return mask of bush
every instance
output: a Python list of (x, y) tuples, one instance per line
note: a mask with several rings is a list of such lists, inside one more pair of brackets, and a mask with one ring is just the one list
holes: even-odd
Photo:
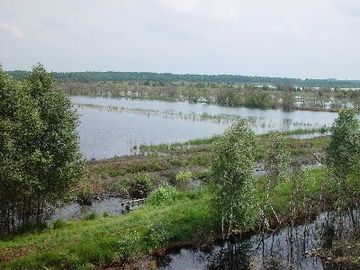
[(77, 202), (82, 205), (91, 205), (91, 199), (93, 195), (91, 184), (86, 182), (83, 182), (79, 185), (78, 189), (77, 198)]
[(211, 171), (209, 170), (204, 170), (200, 171), (195, 174), (196, 178), (200, 180), (200, 181), (204, 181), (204, 182), (208, 181), (211, 177)]
[(58, 229), (62, 228), (66, 226), (66, 222), (65, 221), (61, 219), (57, 219), (53, 224), (53, 229)]
[(163, 222), (156, 222), (158, 223), (147, 225), (147, 230), (144, 235), (144, 239), (143, 240), (146, 245), (148, 252), (152, 252), (151, 251), (159, 248), (164, 246), (168, 242), (172, 235), (171, 234), (168, 228), (172, 225), (161, 223)]
[(122, 238), (118, 241), (118, 249), (121, 260), (126, 261), (129, 257), (133, 257), (138, 253), (140, 248), (139, 247), (140, 234), (137, 232), (133, 232), (135, 233), (127, 234), (123, 234)]
[(111, 188), (120, 196), (124, 198), (128, 198), (130, 196), (129, 194), (130, 180), (126, 177), (121, 176), (123, 177), (119, 177)]
[(97, 216), (96, 213), (92, 212), (90, 213), (86, 215), (85, 214), (84, 220), (95, 220)]
[(150, 194), (149, 198), (149, 202), (151, 205), (155, 205), (168, 204), (175, 201), (178, 194), (178, 193), (174, 187), (168, 186), (163, 186), (158, 188)]
[(175, 178), (175, 185), (179, 187), (183, 187), (187, 186), (190, 182), (192, 178), (192, 173), (189, 171), (182, 171), (177, 174)]
[(10, 233), (16, 230), (45, 222), (47, 209), (46, 205), (51, 205), (65, 199), (70, 191), (81, 177), (83, 164), (79, 148), (79, 143), (77, 129), (78, 121), (76, 112), (73, 108), (70, 99), (61, 91), (56, 89), (53, 78), (41, 65), (36, 65), (23, 82), (17, 82), (6, 74), (0, 66), (0, 175), (1, 182), (0, 195), (0, 233)]
[(227, 229), (227, 237), (232, 233), (233, 228), (245, 225), (249, 222), (252, 214), (251, 195), (253, 175), (253, 171), (255, 156), (255, 136), (249, 127), (247, 122), (242, 120), (230, 126), (225, 132), (214, 144), (214, 153), (211, 170), (212, 170), (211, 187), (213, 195), (211, 204), (214, 210), (218, 214), (219, 220), (222, 224), (223, 238), (226, 225)]
[(337, 206), (337, 210), (344, 210), (348, 205), (352, 204), (351, 198), (359, 198), (359, 193), (356, 187), (358, 187), (360, 182), (360, 122), (355, 111), (349, 109), (341, 110), (332, 128), (332, 133), (329, 145), (326, 150), (326, 164), (330, 173), (327, 183), (327, 189), (332, 191)]
[(142, 175), (138, 175), (130, 185), (130, 189), (129, 192), (131, 197), (134, 198), (146, 198), (149, 194), (151, 190), (152, 186), (152, 182), (150, 176), (147, 174), (140, 174)]

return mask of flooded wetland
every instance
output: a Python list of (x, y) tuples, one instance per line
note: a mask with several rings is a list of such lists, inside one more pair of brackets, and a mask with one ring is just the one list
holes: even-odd
[(244, 119), (248, 120), (252, 129), (258, 134), (276, 130), (285, 131), (299, 129), (313, 129), (325, 127), (330, 127), (338, 113), (328, 112), (296, 111), (286, 112), (280, 109), (274, 109), (266, 110), (237, 107), (232, 108), (206, 104), (194, 104), (186, 102), (173, 102), (92, 97), (74, 96), (72, 101), (80, 116), (80, 124), (79, 128), (80, 142), (82, 152), (87, 159), (102, 159), (126, 155), (139, 154), (140, 145), (147, 145), (168, 144), (187, 141), (193, 139), (206, 138), (220, 134), (233, 122), (239, 119)]
[(360, 1), (323, 0), (319, 1), (242, 1), (230, 0), (42, 1), (0, 0), (0, 270), (348, 270), (360, 269), (360, 79), (359, 28)]

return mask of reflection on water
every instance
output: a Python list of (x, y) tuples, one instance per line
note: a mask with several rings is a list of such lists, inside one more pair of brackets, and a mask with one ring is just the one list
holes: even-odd
[(179, 250), (173, 251), (158, 259), (159, 269), (166, 270), (200, 269), (308, 269), (342, 269), (335, 265), (326, 264), (323, 260), (318, 257), (309, 256), (309, 251), (321, 247), (330, 246), (334, 238), (342, 235), (342, 237), (349, 237), (354, 224), (352, 219), (348, 216), (336, 218), (331, 214), (321, 214), (314, 222), (304, 225), (286, 228), (272, 234), (264, 235), (260, 234), (249, 237), (226, 242), (220, 245), (216, 245), (210, 252), (184, 248)]
[(57, 220), (65, 220), (78, 219), (82, 218), (88, 214), (93, 213), (99, 216), (103, 216), (104, 214), (111, 215), (118, 215), (122, 214), (123, 206), (122, 208), (122, 203), (126, 201), (126, 200), (120, 198), (111, 197), (104, 198), (92, 201), (91, 205), (81, 205), (77, 202), (73, 202), (62, 207), (56, 207), (53, 213), (47, 222), (51, 223)]
[(84, 205), (77, 202), (73, 202), (65, 205), (56, 206), (49, 209), (51, 214), (47, 220), (48, 223), (50, 224), (57, 220), (63, 220), (65, 221), (75, 219), (80, 219), (84, 217), (89, 214), (94, 214), (97, 216), (103, 216), (107, 215), (112, 216), (120, 215), (126, 212), (134, 210), (140, 207), (143, 202), (136, 202), (133, 200), (126, 199), (115, 197), (109, 197), (99, 198), (92, 200), (90, 205)]
[(331, 125), (338, 113), (301, 111), (285, 112), (281, 110), (263, 110), (257, 109), (224, 107), (206, 104), (193, 104), (182, 102), (172, 102), (144, 100), (136, 100), (77, 96), (72, 98), (73, 104), (80, 104), (77, 108), (80, 115), (80, 122), (79, 131), (82, 151), (87, 159), (94, 158), (98, 159), (138, 153), (138, 146), (144, 144), (148, 145), (155, 144), (181, 142), (197, 138), (203, 138), (222, 133), (231, 122), (238, 118), (248, 119), (253, 130), (257, 133), (262, 133), (272, 130), (288, 130), (302, 128), (318, 128)]

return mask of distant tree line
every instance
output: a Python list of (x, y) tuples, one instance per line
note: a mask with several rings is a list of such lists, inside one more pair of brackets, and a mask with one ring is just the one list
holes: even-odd
[(198, 102), (216, 104), (223, 106), (237, 107), (240, 106), (265, 109), (272, 108), (282, 108), (287, 111), (294, 109), (315, 110), (337, 110), (348, 107), (349, 105), (358, 110), (360, 109), (360, 90), (353, 89), (345, 91), (337, 87), (336, 88), (324, 87), (319, 88), (301, 87), (303, 88), (284, 85), (279, 85), (271, 87), (262, 85), (261, 86), (249, 84), (241, 85), (231, 85), (216, 83), (161, 83), (151, 82), (147, 83), (133, 82), (72, 82), (57, 82), (58, 87), (70, 95), (81, 95), (138, 99), (151, 99), (173, 101), (185, 101), (194, 103)]
[[(65, 92), (71, 95), (80, 95), (120, 97), (143, 99), (152, 99), (174, 101), (202, 102), (234, 107), (241, 106), (264, 109), (275, 108), (283, 108), (286, 112), (294, 109), (315, 110), (337, 110), (350, 107), (360, 111), (360, 90), (355, 87), (360, 86), (360, 81), (342, 81), (333, 79), (319, 80), (266, 77), (257, 77), (234, 75), (179, 75), (167, 73), (163, 74), (156, 73), (116, 72), (80, 72), (58, 73), (54, 72), (52, 75), (57, 86)], [(19, 80), (23, 80), (29, 72), (23, 71), (10, 71), (9, 73)]]
[[(222, 74), (218, 75), (179, 74), (165, 73), (139, 72), (116, 72), (112, 71), (102, 72), (89, 72), (53, 72), (52, 75), (56, 80), (63, 81), (92, 82), (141, 82), (147, 84), (151, 82), (165, 83), (176, 82), (207, 83), (240, 84), (257, 84), (280, 85), (287, 85), (303, 87), (343, 87), (347, 88), (356, 87), (360, 87), (360, 80), (347, 80), (325, 79), (303, 79), (297, 78), (275, 77), (250, 76)], [(15, 71), (8, 71), (9, 74), (20, 80), (24, 78), (28, 72), (26, 71), (17, 70)]]

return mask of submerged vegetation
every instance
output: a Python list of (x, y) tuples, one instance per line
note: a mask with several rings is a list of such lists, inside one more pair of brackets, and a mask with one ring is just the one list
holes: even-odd
[[(351, 106), (360, 111), (360, 82), (347, 80), (324, 80), (284, 78), (231, 75), (186, 75), (128, 72), (81, 72), (59, 73), (54, 72), (53, 75), (57, 82), (58, 87), (70, 95), (80, 95), (121, 97), (132, 98), (212, 103), (224, 106), (241, 106), (264, 109), (271, 108), (282, 108), (286, 111), (294, 109), (317, 110), (337, 110)], [(22, 80), (28, 73), (23, 71), (12, 71), (8, 73)]]
[(185, 101), (193, 103), (207, 103), (233, 107), (243, 106), (244, 107), (265, 109), (276, 108), (283, 108), (286, 112), (294, 109), (309, 110), (319, 110), (336, 111), (350, 106), (357, 110), (360, 110), (360, 90), (357, 88), (342, 89), (338, 87), (299, 87), (291, 85), (269, 85), (235, 84), (176, 82), (163, 84), (154, 82), (145, 83), (141, 82), (76, 82), (59, 81), (57, 86), (70, 95), (84, 95), (106, 97), (113, 97), (139, 99), (151, 99), (173, 101)]

